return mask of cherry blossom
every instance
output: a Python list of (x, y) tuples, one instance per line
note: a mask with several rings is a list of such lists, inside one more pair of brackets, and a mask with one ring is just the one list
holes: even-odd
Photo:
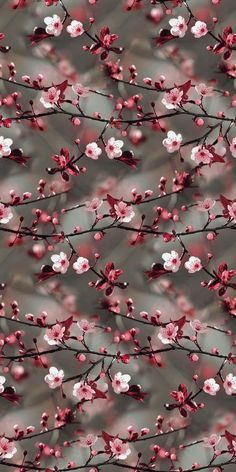
[(200, 320), (196, 319), (190, 322), (190, 325), (193, 330), (200, 334), (207, 332), (207, 325), (206, 323), (202, 323)]
[(86, 145), (85, 153), (87, 157), (89, 157), (94, 160), (97, 160), (100, 155), (101, 155), (102, 151), (102, 149), (96, 144), (98, 143), (93, 142)]
[(204, 447), (209, 448), (214, 448), (218, 445), (221, 440), (221, 436), (220, 436), (216, 434), (212, 434), (208, 437), (204, 437), (203, 440)]
[(234, 137), (231, 142), (230, 145), (230, 151), (232, 155), (232, 156), (236, 158), (236, 137)]
[(233, 202), (227, 206), (228, 211), (230, 218), (234, 221), (232, 222), (236, 222), (236, 202)]
[(165, 326), (167, 327), (161, 327), (159, 333), (158, 332), (158, 337), (164, 345), (165, 344), (171, 344), (175, 341), (178, 331), (179, 328), (172, 323), (170, 323)]
[(91, 400), (94, 398), (95, 392), (86, 382), (81, 381), (73, 385), (73, 396), (75, 396), (78, 401), (87, 400)]
[(206, 35), (208, 32), (207, 26), (205, 22), (200, 21), (196, 21), (196, 23), (191, 27), (191, 31), (195, 38), (199, 38)]
[(170, 31), (173, 36), (176, 36), (182, 38), (185, 36), (187, 29), (188, 28), (184, 18), (181, 16), (176, 17), (178, 18), (173, 18), (169, 20), (169, 23), (171, 27), (171, 29)]
[(204, 83), (201, 82), (195, 86), (195, 91), (196, 89), (197, 93), (203, 97), (209, 97), (213, 95), (213, 87), (209, 86), (208, 86)]
[(16, 454), (17, 450), (17, 449), (14, 442), (9, 440), (3, 436), (1, 437), (0, 438), (0, 458), (3, 459), (9, 459), (11, 458)]
[(124, 442), (120, 439), (119, 438), (115, 438), (109, 443), (111, 451), (115, 458), (120, 460), (124, 460), (130, 455), (131, 451), (128, 444)]
[(216, 202), (214, 199), (207, 197), (209, 198), (206, 198), (202, 201), (198, 201), (197, 203), (197, 207), (198, 211), (204, 212), (208, 212), (209, 211), (215, 206)]
[(223, 385), (224, 389), (225, 389), (225, 393), (228, 395), (236, 394), (236, 376), (235, 376), (231, 373), (229, 373), (225, 378)]
[(212, 153), (206, 148), (202, 146), (197, 146), (193, 148), (192, 147), (191, 155), (191, 159), (199, 165), (200, 164), (210, 164), (213, 157)]
[(210, 378), (204, 381), (203, 391), (208, 394), (212, 396), (215, 396), (216, 394), (220, 389), (220, 385), (216, 382), (214, 378)]
[(162, 102), (167, 109), (176, 109), (181, 103), (183, 96), (183, 91), (176, 87), (165, 93), (163, 98), (162, 101)]
[(13, 214), (10, 208), (10, 207), (5, 206), (4, 204), (0, 203), (0, 223), (2, 224), (6, 224), (13, 218)]
[(46, 340), (49, 345), (58, 345), (63, 339), (65, 331), (65, 327), (60, 325), (61, 324), (57, 323), (50, 328), (48, 328), (45, 335), (44, 334), (44, 339)]
[(192, 256), (190, 256), (188, 260), (189, 261), (186, 261), (184, 265), (186, 269), (187, 269), (190, 274), (200, 271), (202, 269), (202, 265), (201, 261), (198, 257)]
[(112, 159), (120, 157), (122, 155), (122, 151), (121, 148), (123, 147), (124, 143), (122, 140), (116, 140), (114, 139), (116, 138), (113, 137), (109, 138), (106, 145), (105, 150), (109, 159)]
[(82, 319), (78, 321), (77, 324), (81, 331), (82, 331), (87, 334), (89, 333), (93, 333), (94, 331), (95, 325), (96, 324), (85, 319)]
[(169, 271), (176, 272), (178, 271), (181, 265), (181, 261), (179, 255), (176, 251), (172, 250), (171, 253), (164, 253), (162, 254), (162, 258), (165, 262), (164, 263), (164, 268)]
[(97, 442), (98, 438), (96, 435), (92, 434), (88, 434), (87, 436), (81, 437), (80, 438), (79, 443), (80, 441), (80, 446), (84, 448), (88, 448), (91, 447)]
[(4, 376), (0, 376), (0, 394), (3, 393), (4, 389), (4, 382), (5, 384), (6, 378)]
[(68, 261), (67, 255), (63, 252), (58, 253), (60, 254), (55, 254), (51, 256), (51, 259), (53, 263), (53, 265), (52, 267), (54, 271), (59, 273), (64, 274), (66, 273), (70, 264), (69, 259)]
[(51, 389), (54, 389), (61, 386), (63, 381), (64, 376), (64, 372), (63, 370), (59, 370), (55, 367), (50, 367), (49, 372), (49, 374), (48, 374), (44, 377), (45, 381)]
[(74, 38), (80, 36), (84, 33), (84, 29), (83, 25), (80, 21), (74, 20), (72, 20), (70, 24), (71, 25), (68, 25), (66, 29), (67, 31), (73, 39)]
[(165, 138), (162, 142), (163, 144), (166, 148), (169, 153), (172, 153), (179, 150), (180, 147), (182, 142), (182, 135), (180, 134), (176, 134), (174, 131), (170, 130), (167, 134), (167, 138)]
[(13, 144), (13, 140), (10, 138), (5, 138), (2, 136), (0, 136), (0, 157), (9, 156), (11, 153), (11, 145)]
[(103, 200), (99, 199), (98, 197), (94, 197), (91, 201), (86, 201), (85, 204), (87, 211), (92, 212), (97, 211), (103, 204)]
[(61, 94), (60, 90), (54, 87), (50, 87), (47, 91), (43, 91), (41, 96), (40, 101), (46, 109), (47, 108), (54, 108), (54, 107), (57, 103), (60, 97), (60, 93)]
[(129, 390), (129, 384), (128, 384), (131, 379), (130, 375), (128, 374), (122, 374), (121, 372), (117, 372), (119, 373), (116, 373), (112, 381), (112, 386), (115, 393), (118, 394), (126, 392)]
[(58, 36), (60, 35), (63, 29), (63, 24), (59, 16), (55, 14), (51, 17), (46, 17), (44, 18), (44, 22), (47, 26), (46, 27), (46, 32), (51, 35)]
[(118, 217), (120, 222), (124, 223), (128, 223), (129, 222), (134, 218), (135, 214), (131, 205), (129, 205), (122, 201), (121, 201), (114, 205), (114, 209), (117, 217)]
[(89, 88), (84, 86), (84, 85), (80, 83), (75, 83), (77, 84), (72, 85), (72, 89), (77, 96), (84, 98), (89, 96)]
[(76, 261), (76, 262), (73, 263), (73, 268), (77, 274), (82, 274), (88, 271), (90, 268), (89, 262), (87, 258), (82, 257), (78, 257)]

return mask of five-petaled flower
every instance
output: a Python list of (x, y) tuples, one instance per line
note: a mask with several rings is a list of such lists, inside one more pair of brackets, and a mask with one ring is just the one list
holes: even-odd
[(112, 381), (112, 386), (115, 393), (118, 394), (127, 392), (129, 389), (129, 382), (131, 379), (130, 375), (128, 374), (122, 374), (121, 372), (117, 372), (119, 373), (116, 373)]
[(54, 271), (60, 273), (65, 274), (67, 271), (70, 264), (67, 256), (64, 252), (60, 252), (60, 254), (55, 254), (51, 256), (51, 259), (53, 263), (53, 265), (52, 267)]
[(67, 31), (73, 39), (74, 38), (80, 36), (84, 33), (84, 29), (83, 25), (80, 21), (74, 20), (72, 20), (70, 24), (71, 25), (68, 25), (66, 29)]
[(13, 218), (13, 214), (10, 208), (10, 207), (5, 206), (4, 204), (0, 203), (0, 223), (2, 224), (6, 224)]
[(0, 136), (0, 157), (7, 156), (9, 156), (11, 153), (11, 145), (13, 144), (13, 140), (10, 138), (5, 138), (2, 136)]
[(191, 159), (199, 165), (200, 164), (210, 164), (212, 160), (213, 156), (213, 155), (207, 148), (200, 145), (193, 148), (192, 147), (191, 155)]
[(179, 270), (181, 263), (181, 261), (179, 255), (176, 251), (172, 250), (171, 253), (164, 253), (162, 254), (162, 258), (165, 262), (164, 263), (164, 269), (168, 270), (169, 271), (176, 272)]
[(93, 446), (96, 442), (98, 438), (96, 435), (92, 434), (89, 434), (83, 437), (80, 437), (79, 443), (81, 447), (88, 448)]
[(89, 93), (89, 89), (90, 88), (86, 87), (80, 83), (77, 83), (72, 86), (72, 89), (76, 95), (83, 98), (88, 97)]
[(103, 204), (103, 200), (99, 199), (98, 197), (94, 197), (91, 201), (87, 201), (85, 202), (85, 206), (87, 210), (87, 211), (92, 212), (97, 211)]
[(200, 21), (196, 21), (196, 23), (191, 27), (191, 31), (195, 38), (199, 38), (206, 35), (208, 32), (207, 26), (205, 22)]
[(40, 101), (46, 109), (47, 108), (53, 108), (58, 102), (60, 97), (61, 91), (55, 87), (50, 87), (47, 91), (43, 91), (41, 96)]
[(9, 440), (3, 436), (1, 437), (0, 438), (0, 459), (9, 459), (11, 458), (16, 454), (17, 450), (13, 441)]
[(217, 446), (221, 439), (221, 436), (220, 436), (216, 434), (212, 434), (208, 437), (204, 437), (203, 440), (204, 447), (209, 448), (215, 448)]
[(179, 328), (174, 323), (170, 323), (165, 326), (166, 327), (161, 327), (159, 333), (158, 332), (158, 337), (164, 345), (165, 344), (171, 344), (175, 341)]
[(65, 332), (65, 327), (58, 323), (47, 329), (46, 333), (44, 336), (44, 340), (46, 340), (49, 345), (58, 345), (63, 339)]
[(85, 319), (82, 319), (78, 321), (77, 324), (81, 331), (82, 331), (87, 334), (95, 331), (95, 323), (93, 322), (89, 322), (89, 321)]
[(174, 131), (170, 130), (167, 134), (167, 138), (165, 138), (162, 142), (165, 147), (166, 147), (167, 151), (167, 152), (172, 153), (179, 150), (182, 142), (182, 135), (180, 134), (176, 134)]
[(55, 367), (50, 367), (49, 372), (49, 374), (48, 374), (44, 377), (45, 381), (51, 389), (54, 389), (61, 386), (63, 381), (64, 376), (64, 372), (63, 370), (59, 370)]
[(190, 274), (200, 271), (202, 269), (202, 265), (201, 261), (198, 257), (192, 256), (190, 256), (188, 260), (189, 261), (186, 261), (184, 265), (186, 269), (187, 269)]
[(58, 36), (60, 35), (63, 29), (63, 24), (60, 17), (57, 15), (55, 14), (51, 17), (46, 17), (44, 18), (44, 22), (47, 26), (46, 27), (46, 32), (51, 35)]
[(162, 102), (167, 109), (176, 109), (180, 105), (183, 98), (183, 90), (178, 89), (180, 88), (175, 87), (168, 92), (165, 92)]
[(191, 328), (197, 333), (199, 333), (199, 334), (207, 332), (207, 324), (200, 321), (201, 320), (196, 319), (194, 321), (193, 319), (190, 323)]
[(124, 460), (130, 455), (131, 451), (128, 444), (124, 442), (120, 439), (118, 438), (114, 438), (113, 440), (109, 442), (110, 448), (112, 453), (116, 459)]
[(205, 212), (209, 211), (215, 206), (216, 202), (216, 201), (208, 197), (209, 198), (206, 198), (202, 201), (198, 201), (197, 203), (197, 207), (198, 211)]
[(223, 385), (225, 392), (228, 395), (236, 394), (236, 376), (235, 376), (231, 373), (229, 373), (225, 378)]
[(76, 261), (73, 264), (73, 268), (77, 274), (83, 274), (83, 273), (88, 271), (90, 268), (89, 262), (87, 258), (82, 257), (78, 257)]
[(116, 140), (114, 139), (116, 138), (113, 137), (109, 138), (106, 145), (105, 150), (109, 159), (112, 159), (120, 157), (122, 154), (122, 150), (121, 148), (123, 147), (124, 143), (122, 140)]
[(169, 20), (169, 23), (171, 27), (171, 29), (170, 31), (173, 36), (176, 36), (182, 38), (185, 36), (187, 29), (188, 28), (185, 19), (181, 16), (176, 17), (178, 18), (173, 18)]
[(75, 384), (74, 383), (73, 390), (73, 396), (75, 396), (76, 397), (78, 401), (87, 400), (91, 400), (94, 398), (95, 394), (95, 392), (89, 384), (84, 381), (82, 381)]
[(102, 151), (102, 149), (98, 146), (96, 142), (92, 142), (86, 145), (85, 153), (87, 157), (89, 157), (94, 160), (97, 160), (100, 155), (101, 155)]
[(216, 382), (214, 378), (209, 378), (204, 381), (203, 391), (208, 394), (212, 396), (215, 396), (216, 394), (220, 389), (220, 385)]
[(134, 218), (135, 214), (131, 205), (124, 203), (126, 202), (120, 201), (115, 204), (114, 203), (114, 208), (116, 216), (118, 217), (120, 222), (128, 223), (129, 222)]
[(208, 86), (204, 83), (201, 82), (195, 86), (195, 91), (196, 89), (197, 93), (203, 97), (213, 96), (213, 88), (212, 86)]

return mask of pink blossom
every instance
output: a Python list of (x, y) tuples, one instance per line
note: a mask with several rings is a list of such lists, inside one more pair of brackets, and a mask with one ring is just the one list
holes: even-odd
[(87, 334), (88, 333), (90, 333), (94, 332), (95, 324), (96, 323), (92, 323), (85, 319), (82, 319), (78, 321), (77, 324), (81, 331), (82, 331)]
[(73, 39), (74, 38), (80, 36), (84, 33), (84, 29), (83, 25), (80, 21), (74, 20), (72, 20), (70, 24), (71, 25), (68, 25), (66, 29), (67, 31)]
[(97, 160), (100, 155), (101, 155), (102, 151), (102, 149), (98, 146), (96, 142), (93, 142), (86, 145), (85, 153), (87, 157), (89, 157), (94, 160)]
[(210, 378), (204, 381), (203, 391), (208, 394), (212, 396), (215, 396), (216, 394), (220, 389), (220, 385), (216, 383), (216, 382), (214, 378)]
[(232, 155), (232, 156), (236, 158), (236, 137), (234, 137), (231, 142), (230, 147), (230, 151)]
[(11, 153), (11, 145), (13, 144), (13, 140), (10, 138), (5, 138), (2, 136), (0, 136), (0, 157), (7, 156), (9, 156)]
[(199, 38), (206, 35), (208, 32), (207, 26), (205, 22), (200, 21), (196, 21), (195, 25), (191, 27), (191, 31), (195, 38)]
[(188, 28), (184, 18), (181, 16), (176, 17), (178, 18), (173, 18), (169, 20), (169, 23), (171, 27), (170, 31), (173, 36), (176, 36), (182, 38), (185, 36), (187, 29)]
[(0, 376), (0, 394), (3, 393), (4, 389), (4, 382), (5, 384), (6, 378), (4, 376)]
[(86, 87), (80, 83), (77, 83), (72, 86), (72, 89), (76, 95), (77, 95), (84, 98), (89, 96), (89, 89), (90, 88)]
[(0, 203), (0, 223), (2, 224), (6, 224), (13, 218), (13, 214), (10, 208), (10, 207), (5, 206), (4, 204)]
[(89, 262), (87, 258), (82, 257), (78, 257), (76, 261), (76, 262), (73, 263), (73, 268), (77, 274), (83, 274), (83, 273), (88, 271), (90, 268)]
[(61, 34), (63, 27), (62, 21), (58, 15), (54, 14), (52, 17), (46, 17), (44, 18), (44, 22), (47, 26), (46, 27), (46, 32), (51, 35), (58, 36)]
[(199, 165), (200, 164), (210, 164), (213, 157), (213, 156), (210, 151), (206, 148), (202, 146), (197, 146), (193, 148), (192, 147), (191, 155), (191, 159)]
[(129, 222), (134, 218), (135, 214), (131, 205), (129, 205), (122, 201), (120, 201), (114, 205), (114, 209), (117, 217), (118, 217), (120, 222), (128, 223)]
[(225, 393), (228, 395), (236, 394), (236, 375), (235, 377), (232, 373), (228, 373), (224, 381), (223, 386), (225, 390)]
[(13, 441), (9, 440), (3, 436), (0, 439), (0, 458), (3, 459), (8, 459), (12, 458), (17, 451), (15, 444)]
[(41, 96), (40, 101), (46, 109), (47, 108), (53, 108), (58, 101), (60, 97), (60, 90), (54, 87), (52, 87), (47, 90), (48, 91), (43, 91)]
[(62, 326), (58, 323), (49, 328), (48, 328), (45, 335), (44, 334), (44, 339), (47, 341), (49, 345), (58, 345), (62, 341), (65, 331), (65, 327)]
[(124, 442), (120, 439), (118, 438), (114, 438), (113, 440), (109, 442), (109, 443), (111, 450), (111, 451), (116, 459), (125, 460), (131, 452), (131, 451), (128, 444)]
[(126, 392), (129, 390), (129, 384), (128, 384), (131, 379), (130, 375), (128, 374), (122, 374), (121, 372), (117, 372), (119, 373), (116, 373), (112, 381), (112, 386), (115, 393), (118, 394)]
[(203, 333), (207, 332), (207, 325), (206, 323), (202, 323), (200, 320), (196, 319), (190, 322), (190, 324), (191, 328), (198, 333)]
[(232, 222), (236, 223), (236, 202), (232, 202), (231, 204), (227, 206), (227, 208), (230, 218), (234, 221)]
[(211, 96), (213, 95), (213, 87), (209, 86), (208, 86), (204, 83), (199, 83), (199, 84), (195, 86), (195, 90), (196, 90), (198, 94), (204, 97)]
[(169, 271), (176, 272), (179, 270), (181, 263), (180, 257), (176, 251), (172, 250), (171, 253), (164, 253), (162, 254), (162, 258), (165, 262), (164, 263), (164, 268)]
[(75, 384), (74, 383), (73, 392), (73, 396), (75, 396), (76, 397), (78, 401), (87, 400), (91, 400), (94, 398), (95, 392), (86, 382), (82, 381)]
[(198, 211), (204, 212), (208, 211), (212, 209), (216, 203), (216, 201), (210, 198), (206, 198), (202, 201), (201, 201), (196, 202), (198, 203), (197, 207)]
[(103, 204), (103, 200), (100, 199), (96, 197), (90, 201), (86, 201), (85, 204), (87, 211), (93, 212), (98, 210)]
[(106, 145), (105, 150), (109, 159), (112, 159), (120, 157), (122, 155), (122, 151), (121, 148), (123, 147), (124, 143), (122, 140), (116, 140), (114, 139), (116, 138), (113, 137), (109, 138)]
[(54, 389), (62, 385), (62, 383), (64, 376), (64, 372), (63, 370), (59, 370), (55, 367), (50, 367), (49, 372), (44, 378), (45, 382), (48, 384), (51, 389)]
[(202, 269), (202, 265), (201, 261), (198, 257), (192, 256), (190, 256), (188, 260), (189, 261), (186, 261), (184, 265), (186, 269), (187, 269), (190, 274), (200, 271)]
[(212, 435), (208, 437), (204, 437), (203, 440), (204, 447), (209, 448), (214, 448), (220, 442), (221, 438), (222, 437), (216, 434), (210, 434)]
[(178, 331), (178, 326), (176, 326), (172, 323), (170, 323), (165, 326), (166, 327), (161, 327), (159, 333), (158, 332), (158, 337), (164, 345), (165, 344), (172, 344), (176, 338)]
[(167, 138), (165, 138), (162, 142), (163, 144), (166, 148), (169, 153), (172, 153), (179, 150), (180, 147), (182, 142), (182, 135), (180, 134), (176, 134), (174, 131), (170, 130), (167, 134)]
[(176, 87), (164, 94), (164, 99), (163, 97), (162, 102), (167, 109), (174, 109), (178, 108), (178, 105), (180, 105), (183, 97), (183, 91)]
[(88, 434), (87, 436), (83, 437), (80, 438), (80, 446), (86, 448), (91, 447), (95, 444), (98, 439), (98, 438), (96, 435), (92, 434)]
[(53, 263), (53, 265), (52, 267), (55, 272), (64, 274), (67, 272), (69, 265), (70, 264), (66, 254), (64, 252), (60, 252), (60, 254), (55, 254), (51, 256), (51, 259)]

